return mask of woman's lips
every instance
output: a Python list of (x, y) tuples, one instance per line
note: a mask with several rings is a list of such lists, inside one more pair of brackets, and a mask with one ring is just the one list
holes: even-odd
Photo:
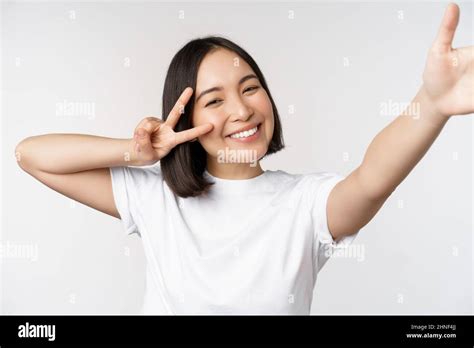
[(259, 138), (261, 131), (261, 123), (257, 125), (257, 131), (253, 134), (247, 137), (237, 138), (232, 138), (230, 135), (225, 138), (227, 138), (233, 141), (236, 141), (242, 143), (246, 143), (251, 142)]

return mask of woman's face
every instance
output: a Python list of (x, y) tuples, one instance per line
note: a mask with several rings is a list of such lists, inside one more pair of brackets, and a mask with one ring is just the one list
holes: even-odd
[[(208, 154), (208, 159), (220, 163), (241, 162), (252, 162), (252, 160), (245, 160), (245, 154), (254, 161), (264, 156), (272, 138), (274, 127), (274, 117), (271, 101), (251, 67), (239, 56), (234, 52), (221, 48), (208, 53), (201, 63), (198, 71), (196, 88), (194, 95), (193, 126), (198, 126), (205, 123), (211, 123), (213, 127), (212, 131), (199, 137), (199, 141)], [(239, 156), (231, 158), (232, 154)]]

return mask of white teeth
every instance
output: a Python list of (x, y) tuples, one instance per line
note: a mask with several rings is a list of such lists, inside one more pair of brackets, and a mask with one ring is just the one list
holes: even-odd
[(234, 138), (245, 138), (250, 136), (256, 133), (257, 131), (258, 126), (252, 129), (245, 131), (233, 134), (229, 137)]

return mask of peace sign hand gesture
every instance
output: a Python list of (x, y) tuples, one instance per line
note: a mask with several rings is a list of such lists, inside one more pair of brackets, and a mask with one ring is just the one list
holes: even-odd
[(460, 115), (474, 113), (474, 46), (465, 47), (453, 49), (452, 44), (453, 39), (459, 19), (459, 6), (451, 2), (446, 10), (436, 39), (429, 52), (423, 76), (423, 86), (431, 102), (435, 109), (441, 117), (447, 118), (453, 115)]
[(184, 90), (165, 121), (155, 117), (146, 117), (137, 125), (132, 142), (135, 158), (134, 165), (140, 166), (145, 165), (152, 165), (164, 157), (177, 145), (189, 141), (191, 141), (211, 131), (213, 128), (212, 124), (208, 123), (179, 132), (173, 131), (178, 122), (184, 108), (193, 93), (193, 89), (189, 87)]

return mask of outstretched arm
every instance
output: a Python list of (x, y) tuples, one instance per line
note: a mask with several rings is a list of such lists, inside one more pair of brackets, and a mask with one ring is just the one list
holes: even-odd
[(452, 115), (462, 115), (474, 112), (474, 46), (455, 49), (451, 47), (454, 35), (459, 19), (459, 7), (451, 2), (447, 8), (436, 39), (429, 52), (423, 76), (423, 84), (410, 104), (402, 114), (376, 135), (367, 150), (361, 165), (346, 178), (335, 186), (328, 199), (327, 216), (329, 229), (335, 240), (353, 234), (369, 222), (396, 188), (406, 177), (426, 153)]

